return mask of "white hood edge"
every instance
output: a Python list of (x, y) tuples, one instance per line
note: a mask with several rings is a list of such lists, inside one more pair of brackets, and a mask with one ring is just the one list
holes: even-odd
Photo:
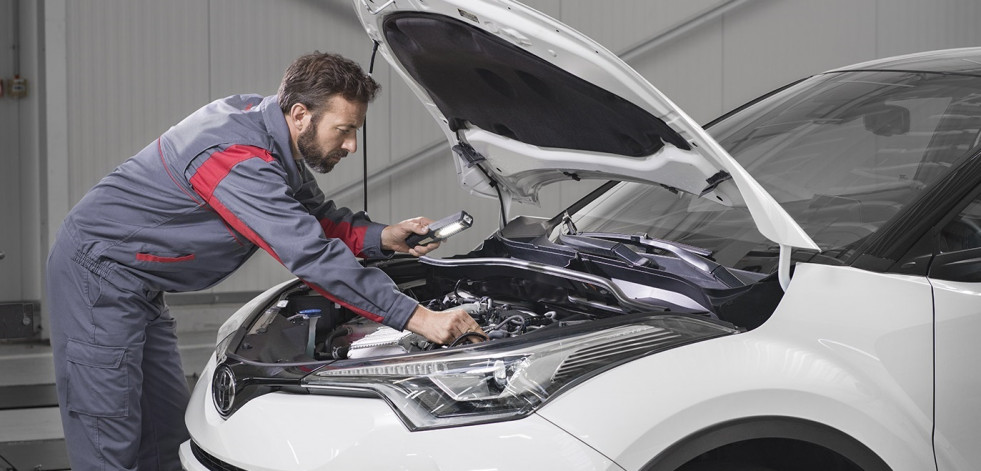
[[(451, 147), (466, 142), (486, 163), (479, 169), (458, 155), (453, 158), (464, 189), (481, 196), (498, 197), (484, 173), (488, 171), (510, 200), (537, 203), (537, 192), (543, 185), (572, 178), (595, 178), (646, 182), (664, 185), (698, 195), (726, 205), (746, 205), (762, 235), (781, 246), (819, 250), (818, 246), (758, 182), (691, 118), (645, 79), (612, 53), (585, 36), (558, 21), (516, 2), (508, 0), (405, 0), (393, 1), (353, 0), (356, 11), (369, 37), (379, 43), (379, 51), (422, 102), (443, 131)], [(649, 155), (631, 156), (600, 152), (533, 145), (470, 125), (454, 130), (434, 99), (396, 56), (383, 31), (383, 21), (391, 15), (406, 12), (439, 15), (491, 34), (536, 57), (564, 70), (633, 104), (661, 120), (688, 143), (692, 149), (687, 150), (668, 143)], [(721, 171), (730, 176), (713, 188), (708, 182)]]

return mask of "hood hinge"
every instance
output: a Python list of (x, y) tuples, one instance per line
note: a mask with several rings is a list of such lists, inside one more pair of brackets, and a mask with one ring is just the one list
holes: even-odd
[(733, 179), (732, 178), (731, 174), (723, 170), (721, 170), (715, 174), (707, 179), (706, 180), (708, 185), (703, 189), (699, 195), (701, 197), (716, 189), (718, 185), (725, 181)]
[(489, 185), (497, 191), (500, 207), (500, 223), (499, 225), (502, 230), (507, 223), (509, 210), (512, 202), (511, 194), (501, 189), (501, 184), (492, 177), (490, 173), (480, 165), (480, 162), (486, 161), (486, 158), (465, 141), (461, 133), (458, 133), (458, 144), (452, 146), (452, 150), (465, 162), (468, 168), (475, 167), (482, 172), (487, 180)]
[(464, 160), (469, 168), (482, 161), (487, 159), (483, 156), (467, 143), (461, 140), (459, 144), (453, 146), (452, 150)]

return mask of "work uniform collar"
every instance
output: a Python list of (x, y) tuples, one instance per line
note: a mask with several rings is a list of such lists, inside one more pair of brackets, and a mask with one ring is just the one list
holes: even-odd
[(290, 133), (284, 116), (278, 104), (278, 97), (275, 95), (265, 97), (259, 105), (262, 114), (266, 129), (273, 138), (276, 153), (282, 156), (284, 161), (294, 161), (294, 157), (290, 145)]

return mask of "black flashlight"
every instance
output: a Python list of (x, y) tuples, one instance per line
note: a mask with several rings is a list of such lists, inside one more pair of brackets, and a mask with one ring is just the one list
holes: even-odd
[(406, 244), (411, 248), (417, 246), (430, 244), (436, 242), (442, 241), (472, 226), (473, 218), (468, 213), (464, 211), (459, 212), (443, 218), (430, 224), (426, 234), (412, 234), (405, 239)]

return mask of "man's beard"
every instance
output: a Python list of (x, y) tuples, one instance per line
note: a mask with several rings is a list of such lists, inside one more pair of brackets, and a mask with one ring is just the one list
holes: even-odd
[(320, 173), (329, 173), (339, 161), (349, 153), (342, 149), (338, 149), (332, 152), (325, 153), (318, 147), (316, 142), (317, 134), (317, 127), (311, 126), (307, 130), (300, 133), (297, 140), (297, 146), (300, 156), (309, 168), (314, 171)]

